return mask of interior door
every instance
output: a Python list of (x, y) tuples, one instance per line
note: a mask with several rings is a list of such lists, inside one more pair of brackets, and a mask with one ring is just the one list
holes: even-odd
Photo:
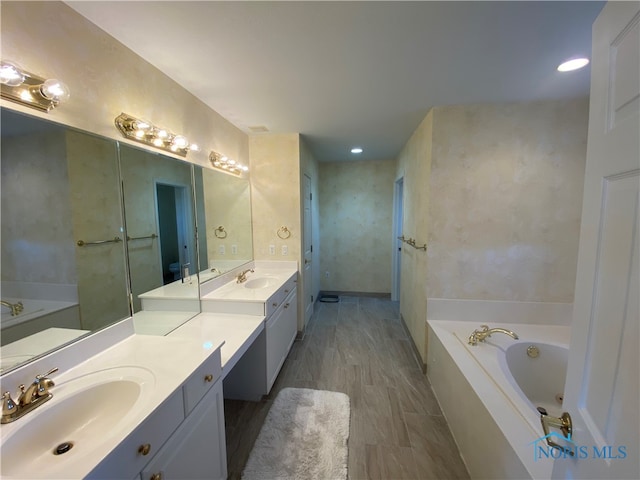
[(640, 478), (638, 341), (639, 337), (639, 211), (640, 149), (639, 145), (640, 67), (639, 2), (614, 2), (606, 5), (594, 24), (593, 37), (591, 93), (587, 159), (570, 353), (563, 408), (572, 416), (575, 456), (555, 459), (553, 478)]
[(303, 263), (304, 309), (304, 325), (306, 326), (312, 315), (314, 302), (312, 285), (313, 281), (312, 268), (313, 270), (312, 259), (312, 205), (311, 178), (305, 174), (304, 177), (304, 199), (303, 226), (304, 230), (303, 235), (304, 248), (303, 257)]

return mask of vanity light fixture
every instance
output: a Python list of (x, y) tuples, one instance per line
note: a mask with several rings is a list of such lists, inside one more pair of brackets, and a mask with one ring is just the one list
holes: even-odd
[(239, 176), (244, 172), (248, 171), (250, 169), (248, 167), (239, 163), (234, 160), (227, 157), (215, 151), (210, 151), (209, 159), (213, 168), (223, 172), (228, 173)]
[(186, 137), (171, 132), (163, 128), (158, 127), (145, 120), (139, 119), (125, 113), (121, 113), (115, 120), (115, 125), (124, 137), (176, 154), (186, 157), (188, 151), (200, 151), (198, 144), (190, 144)]
[(16, 64), (3, 60), (0, 64), (1, 97), (45, 112), (49, 111), (65, 101), (70, 97), (67, 85), (56, 79), (46, 79), (24, 70)]

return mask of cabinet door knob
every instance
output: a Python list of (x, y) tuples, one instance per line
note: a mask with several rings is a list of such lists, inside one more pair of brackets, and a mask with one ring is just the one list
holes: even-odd
[(291, 305), (288, 303), (286, 303), (284, 306), (285, 310), (286, 309)]
[(213, 375), (211, 374), (209, 374), (205, 376), (204, 379), (207, 382), (211, 382), (213, 379)]
[(148, 443), (146, 444), (140, 445), (140, 447), (138, 449), (138, 453), (144, 456), (148, 455), (149, 454), (151, 449), (151, 445)]
[(150, 476), (150, 480), (162, 480), (162, 473), (155, 473)]
[(273, 307), (277, 307), (279, 305), (275, 302), (273, 303), (272, 304)]
[(287, 289), (284, 290), (285, 293), (289, 293), (289, 290)]

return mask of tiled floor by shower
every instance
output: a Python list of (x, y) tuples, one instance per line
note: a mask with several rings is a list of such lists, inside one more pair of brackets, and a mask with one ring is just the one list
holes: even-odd
[(365, 297), (341, 297), (340, 303), (318, 303), (303, 341), (295, 342), (269, 397), (258, 403), (225, 400), (225, 411), (229, 478), (238, 480), (269, 409), (279, 390), (285, 387), (311, 388), (343, 392), (349, 395), (351, 403), (351, 423), (349, 443), (349, 479), (422, 479), (469, 478), (458, 451), (426, 377), (422, 374), (411, 348), (410, 342), (400, 322), (397, 303), (377, 298)]

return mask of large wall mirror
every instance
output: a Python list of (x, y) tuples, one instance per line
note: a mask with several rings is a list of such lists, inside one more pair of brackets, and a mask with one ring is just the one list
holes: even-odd
[[(1, 189), (1, 284), (2, 310), (0, 368), (5, 371), (76, 340), (85, 335), (133, 315), (136, 333), (166, 334), (199, 312), (198, 269), (208, 271), (218, 265), (217, 271), (228, 270), (232, 262), (245, 263), (252, 259), (250, 207), (247, 181), (223, 175), (215, 181), (189, 163), (3, 108), (1, 112)], [(228, 255), (221, 264), (210, 263), (215, 259), (207, 250), (208, 242), (217, 247), (214, 232), (204, 223), (212, 213), (217, 222), (229, 225)], [(223, 211), (235, 213), (245, 223), (242, 235), (230, 219), (217, 217), (217, 206), (205, 205), (205, 201), (223, 201)], [(245, 206), (242, 213), (236, 212), (230, 186), (239, 182), (246, 186), (236, 191)], [(195, 221), (202, 223), (199, 260)]]
[(247, 178), (234, 176), (208, 168), (194, 167), (194, 181), (196, 194), (197, 216), (199, 233), (200, 271), (199, 279), (201, 283), (253, 260), (252, 226), (250, 185)]
[[(194, 206), (194, 194), (191, 164), (155, 153), (125, 145), (120, 145), (120, 154), (126, 227), (128, 235), (128, 252), (134, 313), (151, 309), (193, 311), (197, 313), (199, 309), (198, 302), (197, 259)], [(185, 302), (163, 306), (162, 299), (186, 300)]]
[(116, 142), (7, 110), (1, 109), (1, 170), (1, 287), (2, 311), (0, 338), (2, 343), (1, 359), (3, 371), (130, 315), (127, 284), (124, 235)]

